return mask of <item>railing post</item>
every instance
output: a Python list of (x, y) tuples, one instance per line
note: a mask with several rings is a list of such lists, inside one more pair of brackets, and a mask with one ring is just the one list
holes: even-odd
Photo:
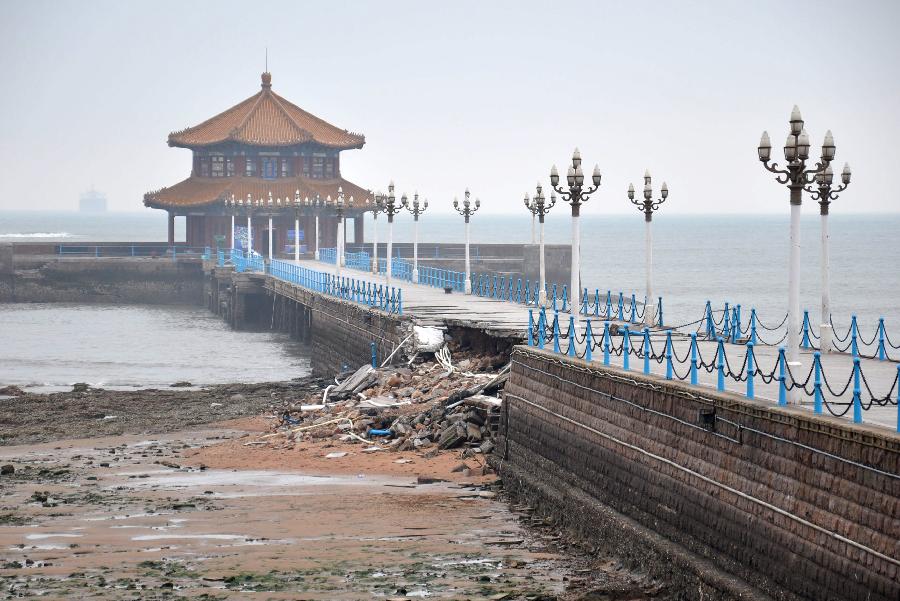
[(897, 422), (896, 431), (900, 434), (900, 363), (897, 366), (897, 395), (896, 399), (897, 411)]
[(611, 294), (611, 290), (607, 290), (606, 304), (605, 319), (607, 320), (612, 319), (612, 307)]
[(586, 323), (585, 338), (585, 355), (584, 357), (587, 362), (592, 362), (592, 356), (593, 336), (592, 332), (591, 321), (587, 319)]
[(717, 390), (721, 391), (725, 391), (725, 380), (724, 367), (725, 363), (724, 356), (725, 350), (723, 337), (719, 337), (718, 340), (717, 356), (716, 360), (717, 372)]
[(530, 280), (526, 279), (525, 283), (524, 292), (525, 304), (527, 305), (531, 304), (530, 291)]
[(539, 311), (538, 325), (537, 328), (538, 332), (537, 333), (538, 337), (537, 341), (537, 345), (539, 349), (544, 349), (544, 346), (546, 334), (546, 310), (542, 307)]
[(665, 354), (666, 364), (666, 380), (673, 380), (673, 358), (671, 330), (667, 330), (666, 333)]
[[(631, 295), (631, 305), (630, 309), (631, 313), (631, 317), (630, 319), (631, 323), (637, 323), (636, 306), (636, 297), (633, 292)], [(646, 304), (645, 309), (646, 311)]]
[(663, 310), (663, 300), (661, 296), (658, 299), (658, 327), (664, 327)]
[(734, 311), (734, 315), (735, 321), (734, 325), (732, 329), (732, 343), (737, 343), (738, 339), (742, 336), (741, 315), (741, 305), (737, 304)]
[(854, 357), (853, 374), (853, 423), (862, 423), (861, 391), (860, 380), (860, 357)]
[(722, 324), (723, 330), (722, 334), (725, 339), (730, 339), (731, 329), (731, 313), (729, 303), (725, 301), (725, 306), (723, 316), (723, 322)]
[(618, 320), (623, 322), (625, 321), (624, 314), (624, 299), (622, 291), (620, 291), (618, 301)]
[(755, 395), (754, 378), (755, 372), (754, 349), (754, 345), (752, 342), (748, 342), (746, 346), (747, 350), (747, 357), (746, 361), (747, 367), (747, 380), (746, 395), (748, 399), (754, 399)]
[(610, 363), (610, 344), (609, 321), (604, 321), (604, 327), (602, 340), (603, 354), (603, 364), (609, 367)]
[(878, 349), (877, 351), (879, 360), (883, 361), (886, 359), (885, 338), (885, 333), (884, 318), (880, 316), (879, 320), (878, 331)]
[(517, 278), (516, 297), (516, 303), (520, 305), (522, 296), (521, 297), (522, 289), (522, 282), (521, 278)]
[(528, 312), (529, 319), (528, 322), (527, 345), (530, 347), (534, 346), (533, 334), (534, 324), (533, 309), (529, 309)]
[(552, 286), (552, 307), (554, 311), (558, 311), (557, 304), (557, 285), (554, 283)]
[(643, 369), (644, 374), (650, 375), (650, 358), (651, 353), (650, 340), (650, 330), (647, 326), (643, 330), (643, 337), (644, 347), (643, 351), (644, 356)]
[(628, 371), (630, 367), (630, 334), (629, 329), (627, 325), (625, 325), (623, 331), (623, 370)]
[(371, 357), (371, 364), (372, 368), (377, 368), (377, 347), (374, 341), (370, 343)]
[(588, 291), (585, 287), (583, 292), (581, 312), (584, 316), (588, 314)]
[(787, 395), (786, 382), (785, 365), (786, 361), (785, 356), (785, 350), (783, 346), (778, 348), (778, 367), (779, 373), (778, 377), (779, 387), (779, 393), (778, 404), (781, 406), (787, 406)]
[(750, 342), (755, 345), (757, 342), (757, 322), (756, 309), (751, 307), (750, 328)]
[(821, 362), (821, 353), (818, 351), (813, 354), (814, 380), (814, 414), (822, 414), (823, 410), (822, 381), (821, 378), (822, 373)]
[(809, 349), (811, 345), (810, 341), (809, 324), (809, 314), (808, 310), (804, 310), (803, 315), (802, 331), (801, 348)]
[(698, 373), (697, 363), (698, 359), (697, 338), (697, 333), (693, 331), (690, 335), (691, 339), (690, 352), (690, 382), (693, 386), (698, 384)]
[(857, 317), (854, 313), (851, 317), (851, 347), (852, 355), (854, 358), (859, 356), (858, 343), (857, 337), (858, 329), (857, 321)]
[(594, 306), (594, 316), (599, 318), (600, 314), (599, 289), (595, 289)]
[(575, 347), (576, 337), (574, 321), (574, 316), (570, 315), (569, 320), (569, 328), (568, 332), (569, 342), (567, 353), (569, 357), (575, 357)]
[(714, 337), (714, 323), (711, 306), (711, 301), (707, 299), (706, 304), (705, 314), (706, 320), (706, 335), (708, 339), (712, 340)]
[(398, 289), (397, 302), (397, 314), (399, 315), (403, 315), (402, 289)]
[(553, 334), (553, 339), (554, 347), (553, 349), (555, 353), (560, 353), (559, 338), (558, 311), (554, 311)]
[(562, 305), (561, 310), (564, 312), (568, 310), (569, 306), (569, 302), (567, 285), (564, 284), (562, 287), (562, 299), (561, 301)]

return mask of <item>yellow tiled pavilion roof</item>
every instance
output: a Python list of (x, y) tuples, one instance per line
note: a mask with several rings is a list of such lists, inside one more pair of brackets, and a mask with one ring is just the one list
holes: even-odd
[(208, 146), (230, 141), (259, 146), (286, 146), (309, 142), (336, 149), (346, 149), (361, 148), (365, 142), (364, 136), (338, 128), (307, 112), (273, 92), (271, 88), (271, 75), (263, 72), (260, 92), (238, 104), (198, 125), (170, 134), (168, 140), (169, 146), (188, 147)]

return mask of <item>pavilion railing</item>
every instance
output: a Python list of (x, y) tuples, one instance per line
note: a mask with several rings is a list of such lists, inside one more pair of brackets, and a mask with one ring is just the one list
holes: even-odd
[(100, 245), (57, 245), (57, 254), (61, 257), (94, 257), (98, 258), (119, 257), (166, 257), (174, 260), (186, 259), (209, 258), (210, 247), (194, 247), (183, 245), (167, 245), (163, 244), (157, 245), (138, 244), (132, 245)]

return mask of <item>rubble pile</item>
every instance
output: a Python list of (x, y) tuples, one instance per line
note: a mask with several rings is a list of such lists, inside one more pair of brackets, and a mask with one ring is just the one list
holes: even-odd
[(500, 356), (469, 356), (454, 365), (445, 353), (408, 367), (388, 367), (376, 369), (366, 365), (353, 372), (342, 374), (322, 392), (270, 407), (276, 420), (273, 431), (245, 444), (250, 445), (284, 442), (293, 444), (307, 440), (330, 439), (339, 442), (364, 445), (362, 452), (418, 450), (430, 455), (446, 449), (462, 449), (463, 457), (489, 453), (494, 447), (492, 439), (499, 421), (500, 399), (495, 395), (502, 390), (508, 375), (508, 357)]

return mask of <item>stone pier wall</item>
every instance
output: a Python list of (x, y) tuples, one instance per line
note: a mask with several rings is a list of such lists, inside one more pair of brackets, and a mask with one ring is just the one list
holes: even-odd
[(599, 547), (609, 549), (651, 572), (682, 583), (685, 598), (896, 601), (900, 594), (900, 436), (887, 430), (814, 415), (806, 409), (781, 408), (765, 403), (600, 366), (527, 347), (515, 347), (504, 403), (505, 420), (495, 462), (501, 471), (505, 488), (523, 501), (536, 506)]
[(180, 260), (176, 262), (162, 257), (66, 258), (55, 256), (30, 256), (25, 260), (12, 254), (12, 245), (0, 246), (0, 302), (51, 302), (141, 304), (201, 304), (203, 300), (203, 268), (200, 260)]

